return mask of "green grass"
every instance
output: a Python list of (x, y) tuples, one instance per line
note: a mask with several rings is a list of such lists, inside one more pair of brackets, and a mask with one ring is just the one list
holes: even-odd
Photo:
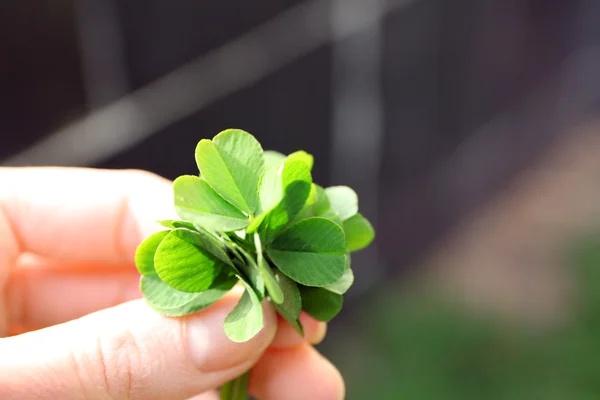
[(578, 243), (565, 259), (565, 267), (571, 269), (579, 285), (577, 304), (565, 325), (546, 330), (514, 325), (491, 315), (475, 315), (457, 307), (434, 293), (396, 296), (391, 288), (380, 291), (378, 296), (370, 299), (341, 327), (337, 327), (321, 349), (342, 371), (347, 383), (348, 399), (486, 400), (531, 400), (600, 399), (600, 252), (600, 237), (591, 237)]

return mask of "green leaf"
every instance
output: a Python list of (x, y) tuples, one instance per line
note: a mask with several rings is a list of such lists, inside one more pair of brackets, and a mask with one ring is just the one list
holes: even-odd
[(338, 281), (331, 285), (325, 286), (324, 288), (332, 292), (342, 295), (347, 292), (352, 285), (354, 281), (354, 277), (353, 272), (351, 268), (347, 268), (342, 276)]
[(170, 286), (180, 291), (187, 292), (201, 292), (211, 287), (213, 283), (221, 273), (229, 267), (222, 261), (218, 259), (207, 250), (196, 245), (189, 243), (189, 231), (181, 229), (175, 229), (168, 234), (162, 241), (158, 247), (154, 259), (154, 263), (156, 271), (161, 280)]
[(327, 195), (332, 209), (336, 212), (343, 221), (357, 214), (358, 210), (358, 196), (354, 190), (346, 186), (336, 186), (325, 189)]
[(314, 162), (314, 157), (310, 154), (302, 150), (292, 153), (286, 157), (286, 161), (302, 161), (306, 163), (310, 171), (311, 170), (312, 170)]
[(229, 257), (226, 252), (227, 247), (222, 239), (220, 235), (201, 226), (184, 221), (172, 220), (157, 221), (162, 225), (171, 229), (182, 228), (188, 229), (201, 236), (206, 245), (207, 250), (211, 251), (213, 254), (226, 263), (232, 265)]
[(276, 206), (269, 211), (262, 224), (259, 230), (266, 243), (271, 242), (280, 231), (286, 227), (303, 208), (310, 194), (312, 182), (312, 178), (307, 165), (301, 161), (286, 161), (281, 170), (281, 176), (282, 198)]
[(324, 212), (317, 215), (317, 216), (325, 218), (335, 223), (339, 226), (341, 227), (343, 226), (343, 222), (337, 213), (333, 209), (329, 209)]
[(331, 220), (340, 226), (342, 226), (343, 222), (336, 211), (331, 208), (331, 204), (324, 188), (316, 184), (316, 197), (315, 212), (315, 216), (319, 216)]
[(274, 207), (282, 200), (283, 196), (282, 181), (280, 173), (280, 166), (266, 167), (261, 176), (259, 194), (259, 212), (262, 213), (269, 211)]
[(374, 240), (375, 234), (374, 229), (367, 219), (359, 213), (348, 219), (343, 222), (343, 227), (346, 237), (348, 251), (353, 252), (360, 250), (366, 247)]
[(301, 285), (300, 290), (302, 301), (302, 309), (311, 316), (317, 320), (326, 322), (331, 320), (333, 318), (341, 311), (343, 304), (343, 296), (339, 294), (330, 291), (323, 288), (318, 288), (302, 286)]
[(194, 230), (186, 228), (177, 228), (181, 238), (189, 243), (197, 246), (208, 251), (211, 254), (221, 261), (233, 267), (233, 265), (230, 258), (226, 252), (223, 244), (216, 238), (204, 230), (200, 229)]
[(317, 204), (317, 186), (313, 183), (307, 199), (303, 208), (298, 213), (295, 217), (292, 223), (295, 223), (303, 219), (312, 217), (317, 216), (316, 212)]
[(262, 246), (259, 235), (255, 233), (254, 235), (256, 254), (257, 252), (257, 264), (265, 284), (265, 286), (273, 302), (277, 304), (281, 304), (284, 300), (284, 294), (281, 287), (276, 279), (272, 269), (264, 259), (262, 250)]
[(322, 186), (315, 184), (316, 192), (316, 200), (315, 211), (317, 215), (320, 215), (330, 209), (331, 209), (331, 205), (329, 199), (325, 190)]
[(252, 288), (240, 277), (246, 289), (243, 295), (238, 303), (225, 319), (224, 328), (226, 334), (233, 342), (246, 342), (255, 336), (264, 327), (263, 310), (260, 301)]
[(270, 150), (265, 150), (264, 153), (265, 163), (265, 167), (278, 166), (283, 163), (286, 158), (287, 157), (283, 154), (279, 152)]
[(196, 227), (192, 223), (184, 221), (172, 220), (160, 220), (162, 221), (158, 221), (158, 223), (165, 227), (172, 229), (181, 228), (185, 228), (193, 230), (196, 230)]
[(177, 317), (194, 313), (210, 306), (224, 296), (236, 283), (237, 279), (233, 277), (221, 276), (210, 288), (203, 292), (199, 293), (188, 293), (179, 291), (166, 284), (156, 275), (150, 275), (141, 277), (140, 288), (148, 305), (159, 313), (166, 316)]
[(158, 247), (162, 241), (170, 231), (161, 231), (156, 233), (155, 233), (147, 238), (137, 247), (135, 255), (135, 263), (138, 270), (142, 275), (148, 275), (155, 274), (154, 257)]
[(296, 283), (279, 271), (276, 271), (275, 274), (278, 284), (283, 292), (284, 301), (280, 304), (274, 304), (275, 307), (279, 314), (287, 321), (302, 335), (304, 334), (302, 327), (299, 322), (299, 318), (302, 307), (301, 297), (300, 292)]
[(236, 129), (228, 129), (215, 136), (212, 141), (204, 139), (199, 142), (196, 148), (196, 161), (202, 175), (214, 190), (236, 207), (249, 214), (255, 213), (258, 201), (258, 187), (260, 176), (264, 168), (265, 161), (261, 145), (253, 136), (246, 132)]
[(178, 177), (173, 183), (175, 208), (178, 215), (182, 218), (194, 224), (197, 224), (211, 230), (228, 232), (244, 228), (249, 224), (248, 217), (216, 193), (204, 179), (194, 176), (187, 175)]
[(321, 287), (333, 284), (341, 278), (346, 268), (346, 244), (344, 234), (340, 226), (329, 220), (319, 217), (312, 217), (298, 222), (280, 234), (267, 248), (267, 254), (279, 269), (286, 275), (295, 281), (304, 285)]

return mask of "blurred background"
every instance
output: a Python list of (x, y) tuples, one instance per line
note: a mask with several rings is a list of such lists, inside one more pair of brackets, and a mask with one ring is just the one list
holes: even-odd
[(262, 0), (258, 1), (214, 0), (64, 0), (2, 0), (0, 8), (0, 165), (60, 165), (147, 169), (170, 179), (197, 171), (191, 150), (199, 140), (234, 126), (253, 133), (265, 147), (287, 153), (304, 148), (316, 157), (314, 180), (323, 185), (348, 184), (360, 194), (362, 212), (374, 223), (378, 236), (375, 244), (354, 257), (356, 280), (341, 315), (331, 323), (328, 338), (319, 348), (339, 366), (348, 383), (348, 399), (600, 399), (600, 127), (600, 2), (592, 0)]

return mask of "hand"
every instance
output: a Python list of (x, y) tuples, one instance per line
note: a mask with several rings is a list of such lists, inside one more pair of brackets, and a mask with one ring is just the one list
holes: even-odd
[(154, 220), (174, 218), (170, 182), (146, 172), (61, 168), (0, 168), (0, 295), (0, 348), (0, 398), (9, 400), (48, 399), (140, 400), (153, 399), (218, 399), (214, 389), (253, 367), (249, 390), (260, 399), (290, 399), (331, 400), (344, 398), (344, 387), (339, 372), (309, 344), (323, 340), (325, 325), (302, 315), (307, 340), (302, 339), (288, 324), (279, 319), (269, 305), (265, 304), (265, 328), (251, 341), (239, 344), (229, 341), (223, 331), (223, 321), (240, 294), (234, 291), (210, 308), (184, 318), (170, 318), (159, 315), (146, 306), (138, 290), (139, 277), (132, 260), (137, 246), (143, 238), (161, 228)]

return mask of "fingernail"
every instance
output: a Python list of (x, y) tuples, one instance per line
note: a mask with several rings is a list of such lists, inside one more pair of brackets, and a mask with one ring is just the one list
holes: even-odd
[(275, 317), (270, 309), (263, 306), (265, 326), (253, 339), (243, 343), (237, 343), (232, 341), (225, 335), (223, 323), (226, 317), (235, 305), (237, 299), (226, 299), (203, 311), (187, 319), (186, 324), (187, 340), (191, 358), (196, 367), (205, 373), (216, 372), (233, 368), (242, 364), (249, 360), (256, 360), (267, 347), (275, 335)]
[(314, 345), (320, 344), (324, 339), (327, 333), (327, 324), (322, 322), (317, 323), (317, 328), (315, 332), (314, 336), (310, 342)]

